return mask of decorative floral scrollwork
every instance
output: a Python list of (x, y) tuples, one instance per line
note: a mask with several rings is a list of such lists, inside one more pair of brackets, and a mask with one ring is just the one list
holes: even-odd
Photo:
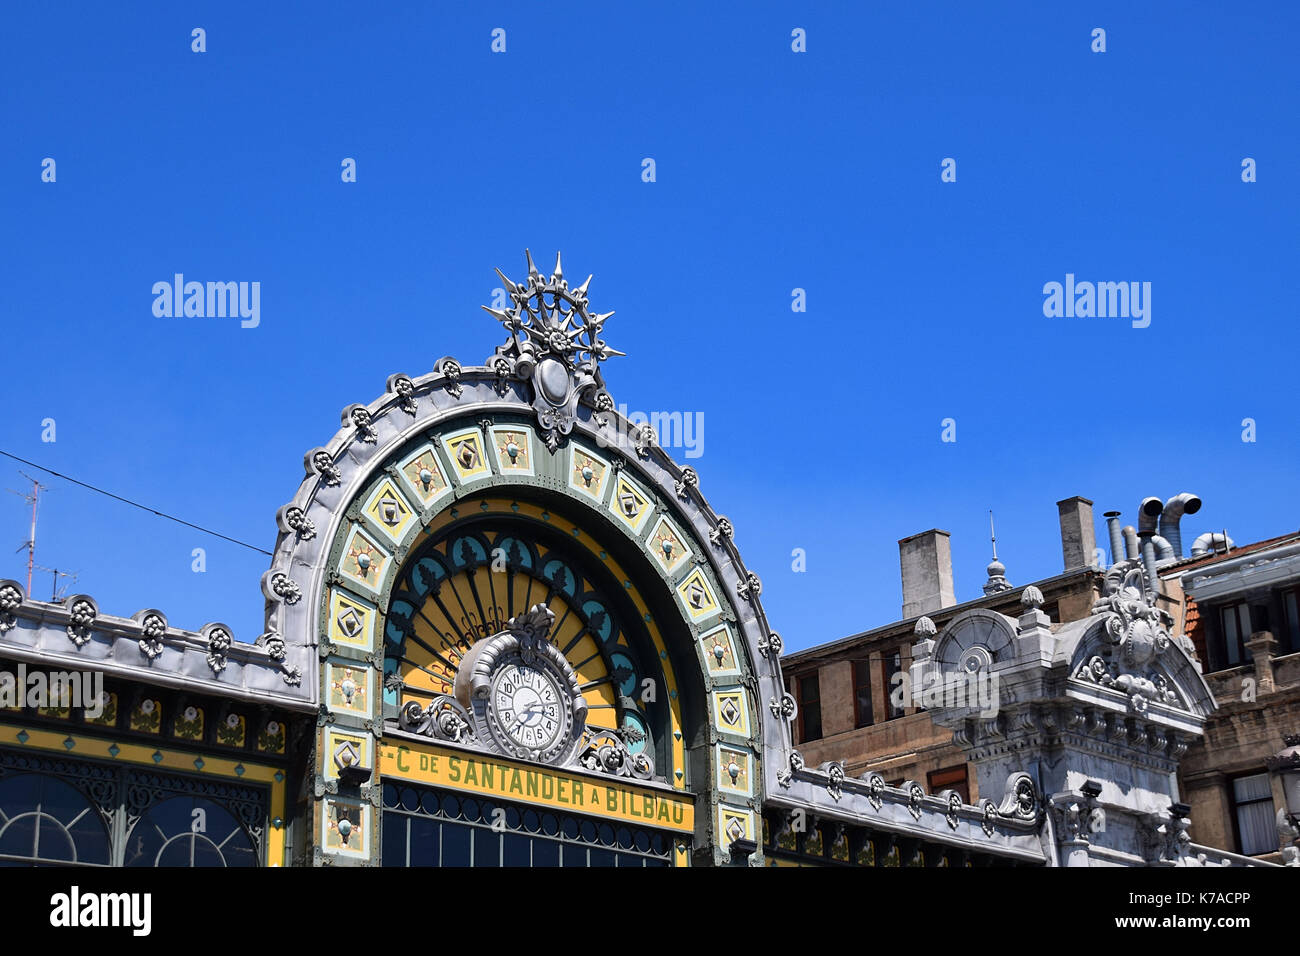
[(651, 448), (658, 444), (659, 440), (656, 430), (648, 423), (644, 423), (633, 431), (632, 438), (637, 455), (643, 458), (648, 457)]
[(962, 801), (960, 795), (954, 792), (949, 794), (948, 799), (948, 809), (945, 815), (945, 820), (951, 829), (957, 829), (959, 822), (959, 813), (962, 806)]
[(875, 810), (880, 810), (883, 804), (883, 796), (886, 785), (883, 777), (878, 773), (873, 772), (865, 776), (867, 783), (867, 793), (869, 801)]
[(723, 540), (732, 540), (734, 532), (733, 526), (729, 519), (724, 516), (719, 516), (715, 528), (709, 532), (709, 536), (712, 543), (716, 546), (721, 547)]
[(924, 798), (924, 792), (918, 783), (912, 783), (908, 789), (908, 809), (914, 819), (919, 820), (922, 812), (922, 802)]
[(775, 718), (782, 719), (789, 722), (794, 716), (797, 710), (795, 698), (789, 692), (785, 692), (779, 701), (774, 698), (770, 699), (769, 706), (772, 713)]
[(282, 636), (275, 632), (269, 632), (261, 636), (259, 643), (263, 646), (271, 660), (278, 663), (284, 661), (286, 657), (286, 644)]
[(737, 585), (737, 594), (743, 599), (752, 602), (756, 601), (761, 593), (762, 587), (761, 582), (757, 574), (752, 571), (747, 572), (744, 580)]
[(759, 641), (757, 646), (761, 656), (778, 658), (782, 652), (783, 648), (783, 640), (776, 632), (772, 632), (764, 639)]
[(435, 366), (435, 372), (442, 375), (446, 380), (444, 387), (448, 393), (457, 398), (462, 394), (463, 388), (460, 382), (462, 374), (462, 367), (453, 357), (444, 357)]
[(545, 604), (536, 603), (529, 610), (511, 618), (505, 628), (518, 638), (520, 656), (524, 663), (531, 665), (540, 653), (540, 645), (545, 642), (555, 619), (555, 613)]
[(1036, 820), (1039, 813), (1039, 800), (1035, 786), (1028, 774), (1018, 773), (1011, 776), (1008, 781), (1008, 790), (1003, 806), (998, 810), (1001, 815), (1028, 821)]
[(804, 759), (800, 752), (792, 749), (789, 758), (788, 765), (785, 769), (778, 771), (777, 778), (778, 784), (787, 789), (791, 784), (795, 775), (802, 771), (805, 765)]
[(691, 466), (687, 466), (682, 469), (680, 477), (675, 482), (675, 491), (677, 496), (684, 500), (689, 499), (689, 490), (693, 488), (698, 488), (699, 481), (697, 472)]
[(164, 638), (167, 628), (166, 620), (158, 613), (148, 613), (142, 621), (142, 636), (138, 642), (139, 651), (151, 661), (160, 656), (164, 649)]
[(227, 665), (229, 652), (232, 642), (231, 634), (222, 626), (213, 626), (208, 629), (207, 636), (207, 651), (206, 658), (208, 665), (214, 674), (220, 674)]
[(405, 413), (412, 416), (416, 415), (418, 408), (417, 401), (415, 397), (415, 386), (409, 376), (400, 373), (391, 376), (388, 382), (388, 390), (395, 394), (398, 400), (398, 407)]
[(577, 757), (577, 762), (586, 769), (610, 775), (643, 780), (654, 779), (654, 767), (652, 759), (644, 752), (633, 753), (628, 748), (629, 727), (620, 732), (594, 728), (587, 728), (582, 746)]
[(16, 623), (16, 616), (15, 611), (21, 606), (23, 597), (20, 589), (15, 584), (5, 584), (0, 589), (0, 634), (14, 627)]
[(301, 597), (301, 591), (299, 586), (283, 572), (277, 572), (271, 578), (270, 586), (273, 592), (289, 605), (297, 604)]
[(399, 725), (405, 730), (438, 739), (460, 743), (473, 736), (472, 724), (466, 712), (453, 697), (446, 695), (437, 695), (426, 708), (421, 708), (417, 701), (408, 701), (399, 712)]
[(328, 487), (338, 486), (341, 482), (341, 473), (328, 453), (322, 450), (315, 453), (312, 457), (312, 464), (315, 471)]
[(71, 608), (67, 631), (69, 637), (79, 649), (89, 642), (96, 615), (95, 605), (90, 600), (82, 599), (73, 601)]
[(842, 797), (842, 786), (846, 776), (844, 765), (841, 761), (830, 761), (819, 767), (828, 774), (827, 792), (830, 797), (838, 802)]
[(294, 531), (301, 540), (309, 540), (315, 536), (316, 530), (314, 523), (306, 514), (302, 507), (292, 506), (285, 510), (284, 519), (287, 526)]
[(358, 436), (363, 442), (374, 444), (377, 440), (377, 435), (370, 412), (365, 407), (357, 406), (352, 408), (349, 417), (356, 429)]
[(981, 823), (981, 827), (988, 838), (993, 836), (996, 828), (996, 819), (998, 815), (997, 807), (990, 800), (983, 800), (983, 811)]

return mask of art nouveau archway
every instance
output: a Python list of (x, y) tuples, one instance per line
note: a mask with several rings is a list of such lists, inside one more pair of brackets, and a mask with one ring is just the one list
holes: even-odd
[[(628, 750), (650, 755), (660, 787), (694, 797), (694, 827), (677, 836), (673, 861), (727, 860), (726, 847), (736, 839), (756, 837), (767, 759), (788, 760), (790, 704), (779, 681), (779, 640), (768, 630), (758, 598), (759, 582), (741, 563), (729, 526), (701, 497), (695, 472), (674, 464), (645, 428), (636, 428), (615, 413), (600, 374), (600, 321), (586, 314), (585, 289), (570, 290), (558, 274), (509, 286), (515, 308), (499, 315), (512, 337), (483, 368), (465, 369), (447, 358), (421, 379), (393, 375), (383, 398), (344, 410), (342, 429), (328, 445), (308, 452), (304, 485), (278, 516), (281, 531), (272, 567), (262, 579), (268, 610), (265, 642), (290, 654), (313, 648), (320, 663), (316, 841), (322, 861), (376, 863), (380, 780), (393, 737), (415, 725), (401, 721), (452, 691), (454, 673), (468, 648), (538, 602), (551, 608), (557, 622), (553, 635), (588, 699), (590, 727), (616, 733)], [(378, 777), (361, 780), (354, 768), (380, 768)], [(566, 332), (555, 317), (568, 314)]]

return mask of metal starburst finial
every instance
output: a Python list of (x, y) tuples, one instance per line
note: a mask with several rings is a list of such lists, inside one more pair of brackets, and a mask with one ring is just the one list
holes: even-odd
[(482, 307), (505, 327), (511, 338), (495, 352), (487, 364), (498, 370), (498, 390), (506, 388), (508, 380), (529, 380), (535, 389), (535, 405), (549, 445), (553, 449), (561, 436), (570, 432), (579, 400), (595, 405), (602, 397), (607, 400), (600, 364), (609, 357), (626, 354), (612, 348), (600, 337), (604, 324), (614, 313), (593, 314), (589, 311), (587, 292), (592, 276), (572, 290), (563, 276), (561, 256), (557, 253), (554, 271), (548, 278), (539, 273), (530, 250), (525, 250), (528, 273), (523, 282), (514, 282), (497, 269), (510, 300), (509, 308)]

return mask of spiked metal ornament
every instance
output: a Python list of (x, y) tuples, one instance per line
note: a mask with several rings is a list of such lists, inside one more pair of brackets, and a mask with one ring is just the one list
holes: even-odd
[(531, 382), (534, 393), (534, 405), (545, 442), (553, 452), (562, 437), (571, 432), (580, 399), (593, 406), (605, 389), (599, 363), (611, 356), (626, 354), (612, 349), (599, 337), (604, 323), (614, 312), (592, 315), (588, 309), (587, 290), (592, 276), (572, 290), (563, 277), (559, 253), (553, 274), (545, 279), (538, 271), (527, 249), (528, 275), (524, 283), (515, 283), (496, 269), (512, 302), (509, 310), (482, 307), (501, 322), (511, 336), (486, 363), (497, 368), (504, 362), (510, 378)]

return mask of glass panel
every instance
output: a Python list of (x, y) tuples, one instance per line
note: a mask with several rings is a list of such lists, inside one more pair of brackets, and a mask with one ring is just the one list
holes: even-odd
[(474, 828), (474, 847), (473, 866), (478, 867), (500, 867), (501, 842), (498, 832), (483, 828)]
[(542, 867), (558, 867), (560, 859), (560, 844), (554, 841), (536, 838), (533, 842), (532, 853), (532, 864), (533, 868)]
[(509, 867), (527, 867), (531, 865), (531, 859), (530, 852), (532, 841), (527, 837), (512, 833), (503, 834), (503, 865)]
[(1237, 811), (1238, 821), (1241, 838), (1241, 852), (1246, 855), (1252, 855), (1270, 852), (1277, 849), (1278, 845), (1273, 806), (1271, 801), (1261, 801), (1239, 807)]
[(1222, 617), (1225, 647), (1225, 660), (1228, 667), (1237, 666), (1240, 662), (1240, 636), (1237, 624), (1238, 620), (1235, 606), (1224, 609)]
[(250, 867), (258, 864), (255, 847), (244, 828), (226, 808), (211, 800), (189, 796), (178, 796), (163, 801), (150, 808), (135, 825), (127, 839), (124, 866), (209, 866)]
[(439, 853), (440, 849), (439, 824), (433, 820), (413, 817), (410, 821), (409, 867), (434, 867), (440, 864)]
[(592, 848), (590, 851), (590, 861), (589, 865), (592, 867), (612, 867), (616, 866), (616, 855), (614, 851), (598, 848)]
[(107, 865), (110, 861), (108, 834), (99, 813), (79, 791), (57, 778), (41, 774), (23, 774), (0, 782), (0, 853), (67, 863), (84, 863)]
[(1233, 780), (1234, 801), (1238, 803), (1255, 800), (1266, 799), (1271, 801), (1272, 793), (1268, 773), (1263, 773), (1244, 777), (1240, 777)]
[(565, 843), (562, 847), (562, 865), (565, 867), (587, 867), (586, 848), (579, 846)]
[(384, 815), (382, 822), (383, 834), (381, 856), (381, 865), (387, 867), (404, 867), (409, 865), (406, 856), (407, 819), (392, 813)]
[(856, 724), (859, 728), (869, 726), (873, 723), (873, 708), (870, 678), (870, 667), (864, 662), (855, 662), (853, 666), (856, 689), (855, 697), (856, 717)]
[(469, 828), (462, 825), (451, 823), (443, 823), (441, 837), (442, 842), (441, 863), (442, 867), (461, 867), (470, 865), (470, 835)]

